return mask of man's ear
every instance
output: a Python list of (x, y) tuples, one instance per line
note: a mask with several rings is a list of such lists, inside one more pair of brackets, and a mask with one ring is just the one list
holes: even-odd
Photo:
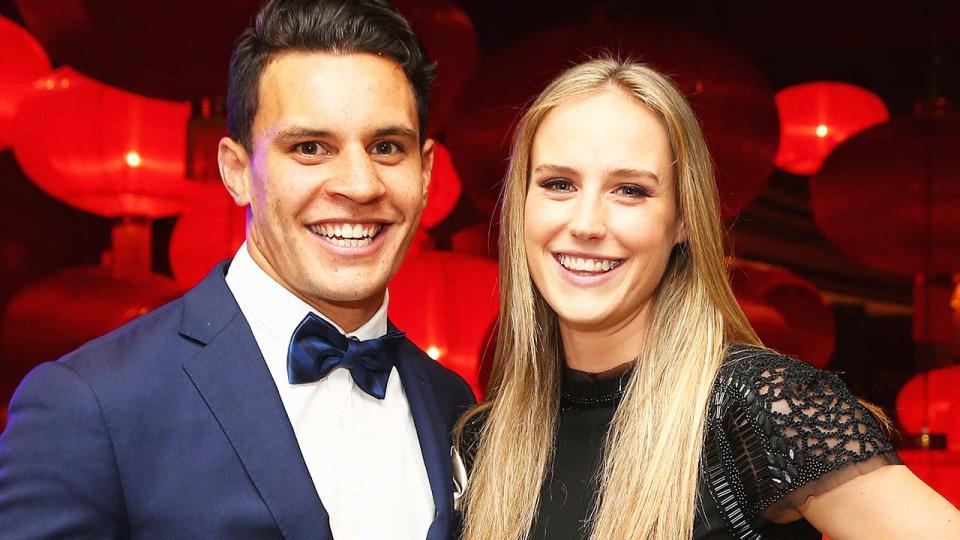
[(425, 202), (427, 195), (432, 176), (432, 172), (434, 161), (434, 155), (435, 143), (431, 138), (424, 141), (421, 150), (421, 164), (423, 180), (423, 191), (422, 195)]
[(227, 190), (237, 206), (246, 206), (251, 200), (250, 194), (252, 189), (251, 182), (250, 160), (246, 149), (236, 141), (228, 137), (224, 137), (220, 141), (218, 147), (218, 164), (221, 178)]

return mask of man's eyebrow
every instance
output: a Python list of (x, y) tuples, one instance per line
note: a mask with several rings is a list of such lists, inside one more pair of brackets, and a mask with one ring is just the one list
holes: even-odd
[[(275, 138), (275, 141), (282, 142), (290, 140), (307, 139), (318, 139), (329, 138), (334, 136), (333, 132), (323, 129), (319, 129), (294, 126), (280, 131)], [(385, 126), (374, 131), (374, 137), (401, 137), (413, 139), (417, 139), (417, 133), (412, 129), (402, 126)]]
[(296, 139), (315, 138), (326, 138), (332, 136), (332, 132), (325, 130), (294, 126), (280, 131), (275, 138), (275, 141), (283, 141)]
[(377, 129), (374, 133), (375, 137), (401, 137), (413, 139), (417, 139), (418, 137), (417, 133), (412, 129), (402, 126), (388, 126)]

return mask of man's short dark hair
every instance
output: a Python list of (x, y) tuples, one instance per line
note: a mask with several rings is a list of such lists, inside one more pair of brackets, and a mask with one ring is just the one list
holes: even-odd
[(228, 125), (232, 139), (240, 142), (248, 151), (252, 149), (252, 126), (258, 107), (259, 82), (264, 68), (274, 55), (287, 51), (324, 52), (337, 54), (370, 53), (392, 58), (401, 66), (411, 86), (416, 102), (421, 141), (426, 138), (428, 101), (435, 68), (407, 22), (395, 7), (383, 0), (270, 0), (260, 10), (253, 25), (243, 32), (235, 45), (230, 62), (227, 102)]

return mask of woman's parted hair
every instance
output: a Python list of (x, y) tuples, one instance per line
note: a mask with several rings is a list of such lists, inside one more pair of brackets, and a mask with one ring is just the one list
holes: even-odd
[(269, 0), (259, 11), (252, 26), (242, 33), (235, 44), (230, 61), (227, 98), (227, 115), (230, 136), (250, 151), (252, 145), (251, 130), (258, 107), (259, 84), (263, 70), (272, 57), (287, 51), (323, 52), (339, 54), (370, 53), (392, 58), (401, 66), (411, 86), (416, 103), (421, 141), (426, 138), (429, 95), (436, 68), (415, 36), (409, 24), (396, 8), (384, 0)]
[(536, 132), (546, 115), (563, 103), (603, 91), (624, 91), (651, 109), (665, 125), (673, 155), (678, 215), (687, 230), (687, 242), (676, 246), (656, 292), (652, 320), (629, 383), (608, 434), (598, 502), (589, 523), (593, 538), (677, 539), (691, 536), (707, 402), (726, 347), (733, 341), (760, 344), (735, 299), (728, 281), (718, 200), (711, 159), (698, 121), (688, 103), (668, 78), (643, 64), (603, 57), (570, 68), (548, 85), (522, 116), (517, 127), (502, 201), (500, 245), (501, 308), (497, 350), (486, 400), (459, 421), (457, 434), (478, 415), (486, 415), (465, 500), (465, 540), (526, 538), (536, 511), (540, 488), (551, 458), (559, 398), (560, 364), (564, 361), (556, 315), (535, 287), (529, 273), (523, 239), (524, 205), (529, 184), (531, 148)]

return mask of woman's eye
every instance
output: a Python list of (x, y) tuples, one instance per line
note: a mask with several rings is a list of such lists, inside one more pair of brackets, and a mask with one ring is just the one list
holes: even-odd
[(638, 185), (626, 184), (628, 185), (623, 185), (618, 188), (619, 193), (628, 197), (644, 197), (649, 196), (649, 192), (644, 188)]
[(565, 192), (572, 191), (573, 187), (572, 183), (568, 180), (562, 179), (551, 179), (540, 184), (544, 189), (560, 192)]

